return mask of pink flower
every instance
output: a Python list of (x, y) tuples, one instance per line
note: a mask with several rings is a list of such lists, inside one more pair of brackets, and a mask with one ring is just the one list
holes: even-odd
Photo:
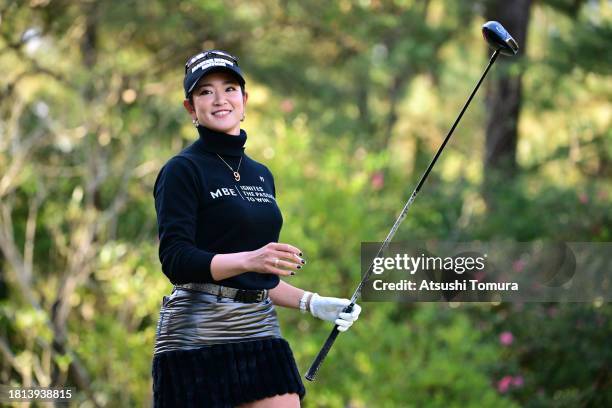
[(497, 383), (497, 388), (500, 393), (504, 393), (508, 391), (510, 386), (511, 385), (513, 381), (513, 377), (508, 375), (500, 379)]
[(499, 337), (499, 340), (502, 345), (507, 346), (511, 345), (513, 342), (513, 335), (511, 332), (507, 331), (503, 332), (502, 332)]
[(374, 190), (380, 190), (384, 185), (384, 175), (381, 171), (377, 171), (372, 175), (371, 180), (371, 185)]
[(290, 99), (284, 99), (281, 103), (281, 110), (286, 113), (289, 113), (293, 111), (294, 109), (294, 104), (292, 100)]
[(512, 266), (512, 267), (515, 272), (520, 272), (524, 269), (525, 265), (525, 261), (521, 259), (519, 259), (515, 261), (514, 262)]
[(512, 379), (512, 385), (515, 387), (519, 388), (523, 386), (524, 382), (524, 380), (522, 376), (518, 375)]
[(589, 203), (588, 202), (588, 197), (585, 193), (581, 193), (579, 196), (579, 201), (583, 204)]

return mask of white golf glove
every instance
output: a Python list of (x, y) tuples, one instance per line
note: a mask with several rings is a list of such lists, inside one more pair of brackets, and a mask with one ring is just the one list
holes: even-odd
[(315, 292), (310, 299), (310, 311), (312, 315), (323, 320), (334, 322), (338, 326), (338, 330), (342, 332), (347, 331), (358, 318), (362, 308), (357, 304), (354, 304), (352, 312), (348, 313), (342, 313), (343, 309), (350, 304), (350, 300), (332, 297), (324, 297), (320, 296)]

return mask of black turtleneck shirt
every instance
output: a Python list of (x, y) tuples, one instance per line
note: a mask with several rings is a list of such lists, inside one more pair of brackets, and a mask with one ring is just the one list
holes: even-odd
[[(157, 214), (159, 238), (159, 256), (164, 273), (172, 283), (207, 282), (242, 289), (269, 289), (275, 287), (280, 280), (276, 275), (248, 272), (220, 281), (213, 280), (210, 268), (212, 258), (217, 254), (231, 253), (255, 250), (271, 242), (278, 242), (283, 219), (275, 200), (275, 189), (273, 177), (268, 168), (247, 156), (243, 150), (247, 135), (242, 129), (239, 136), (220, 133), (198, 126), (199, 139), (168, 161), (159, 172), (154, 187), (155, 206)], [(242, 157), (239, 170), (240, 180), (236, 181), (232, 171), (228, 166), (236, 170)]]

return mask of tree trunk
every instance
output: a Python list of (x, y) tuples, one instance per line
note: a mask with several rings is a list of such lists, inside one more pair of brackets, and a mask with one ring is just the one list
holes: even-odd
[[(521, 104), (521, 70), (512, 71), (511, 64), (518, 64), (526, 49), (526, 40), (531, 0), (518, 0), (510, 2), (499, 0), (491, 0), (486, 2), (485, 19), (499, 21), (515, 39), (519, 45), (519, 53), (514, 57), (500, 56), (496, 63), (496, 79), (491, 81), (486, 93), (486, 104), (488, 112), (486, 130), (486, 145), (484, 161), (485, 185), (485, 191), (501, 182), (514, 178), (517, 172), (516, 152), (518, 135), (517, 130)], [(491, 204), (490, 199), (486, 201)]]

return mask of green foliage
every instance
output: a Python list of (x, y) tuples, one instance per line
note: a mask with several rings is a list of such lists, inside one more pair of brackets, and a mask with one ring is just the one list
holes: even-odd
[(494, 370), (498, 383), (505, 377), (520, 378), (521, 387), (510, 385), (506, 392), (522, 406), (531, 407), (560, 406), (566, 407), (579, 405), (594, 406), (608, 406), (611, 402), (609, 363), (612, 357), (606, 344), (611, 333), (611, 310), (609, 306), (598, 303), (593, 306), (576, 304), (502, 305), (495, 309), (495, 318), (491, 319), (490, 313), (479, 310), (472, 311), (475, 318), (479, 320), (486, 333), (493, 338), (499, 335), (500, 343), (506, 336)]
[[(478, 3), (459, 1), (259, 2), (175, 1), (56, 2), (2, 3), (0, 10), (0, 65), (5, 77), (0, 94), (0, 383), (88, 385), (78, 389), (76, 401), (104, 406), (150, 406), (151, 388), (150, 367), (160, 302), (171, 286), (160, 271), (152, 190), (156, 174), (165, 161), (196, 137), (182, 106), (181, 82), (185, 58), (201, 48), (223, 47), (240, 55), (250, 97), (247, 111), (248, 153), (272, 169), (284, 222), (281, 240), (301, 247), (309, 264), (287, 282), (329, 296), (349, 296), (360, 278), (359, 249), (362, 241), (382, 241), (454, 118), (486, 60), (485, 46), (479, 36)], [(610, 8), (603, 2), (548, 1), (533, 7), (527, 56), (523, 67), (523, 104), (518, 151), (519, 177), (494, 183), (495, 208), (487, 208), (482, 193), (483, 125), (486, 113), (479, 93), (397, 234), (396, 241), (436, 238), (452, 241), (503, 238), (525, 241), (535, 239), (606, 242), (612, 239), (610, 164), (612, 160), (609, 103), (612, 87), (609, 76)], [(306, 407), (479, 406), (610, 406), (610, 306), (606, 303), (575, 305), (456, 305), (367, 303), (357, 325), (339, 338), (315, 383), (307, 383)], [(305, 372), (331, 329), (329, 325), (291, 310), (279, 310), (282, 332), (291, 343), (301, 372)]]

